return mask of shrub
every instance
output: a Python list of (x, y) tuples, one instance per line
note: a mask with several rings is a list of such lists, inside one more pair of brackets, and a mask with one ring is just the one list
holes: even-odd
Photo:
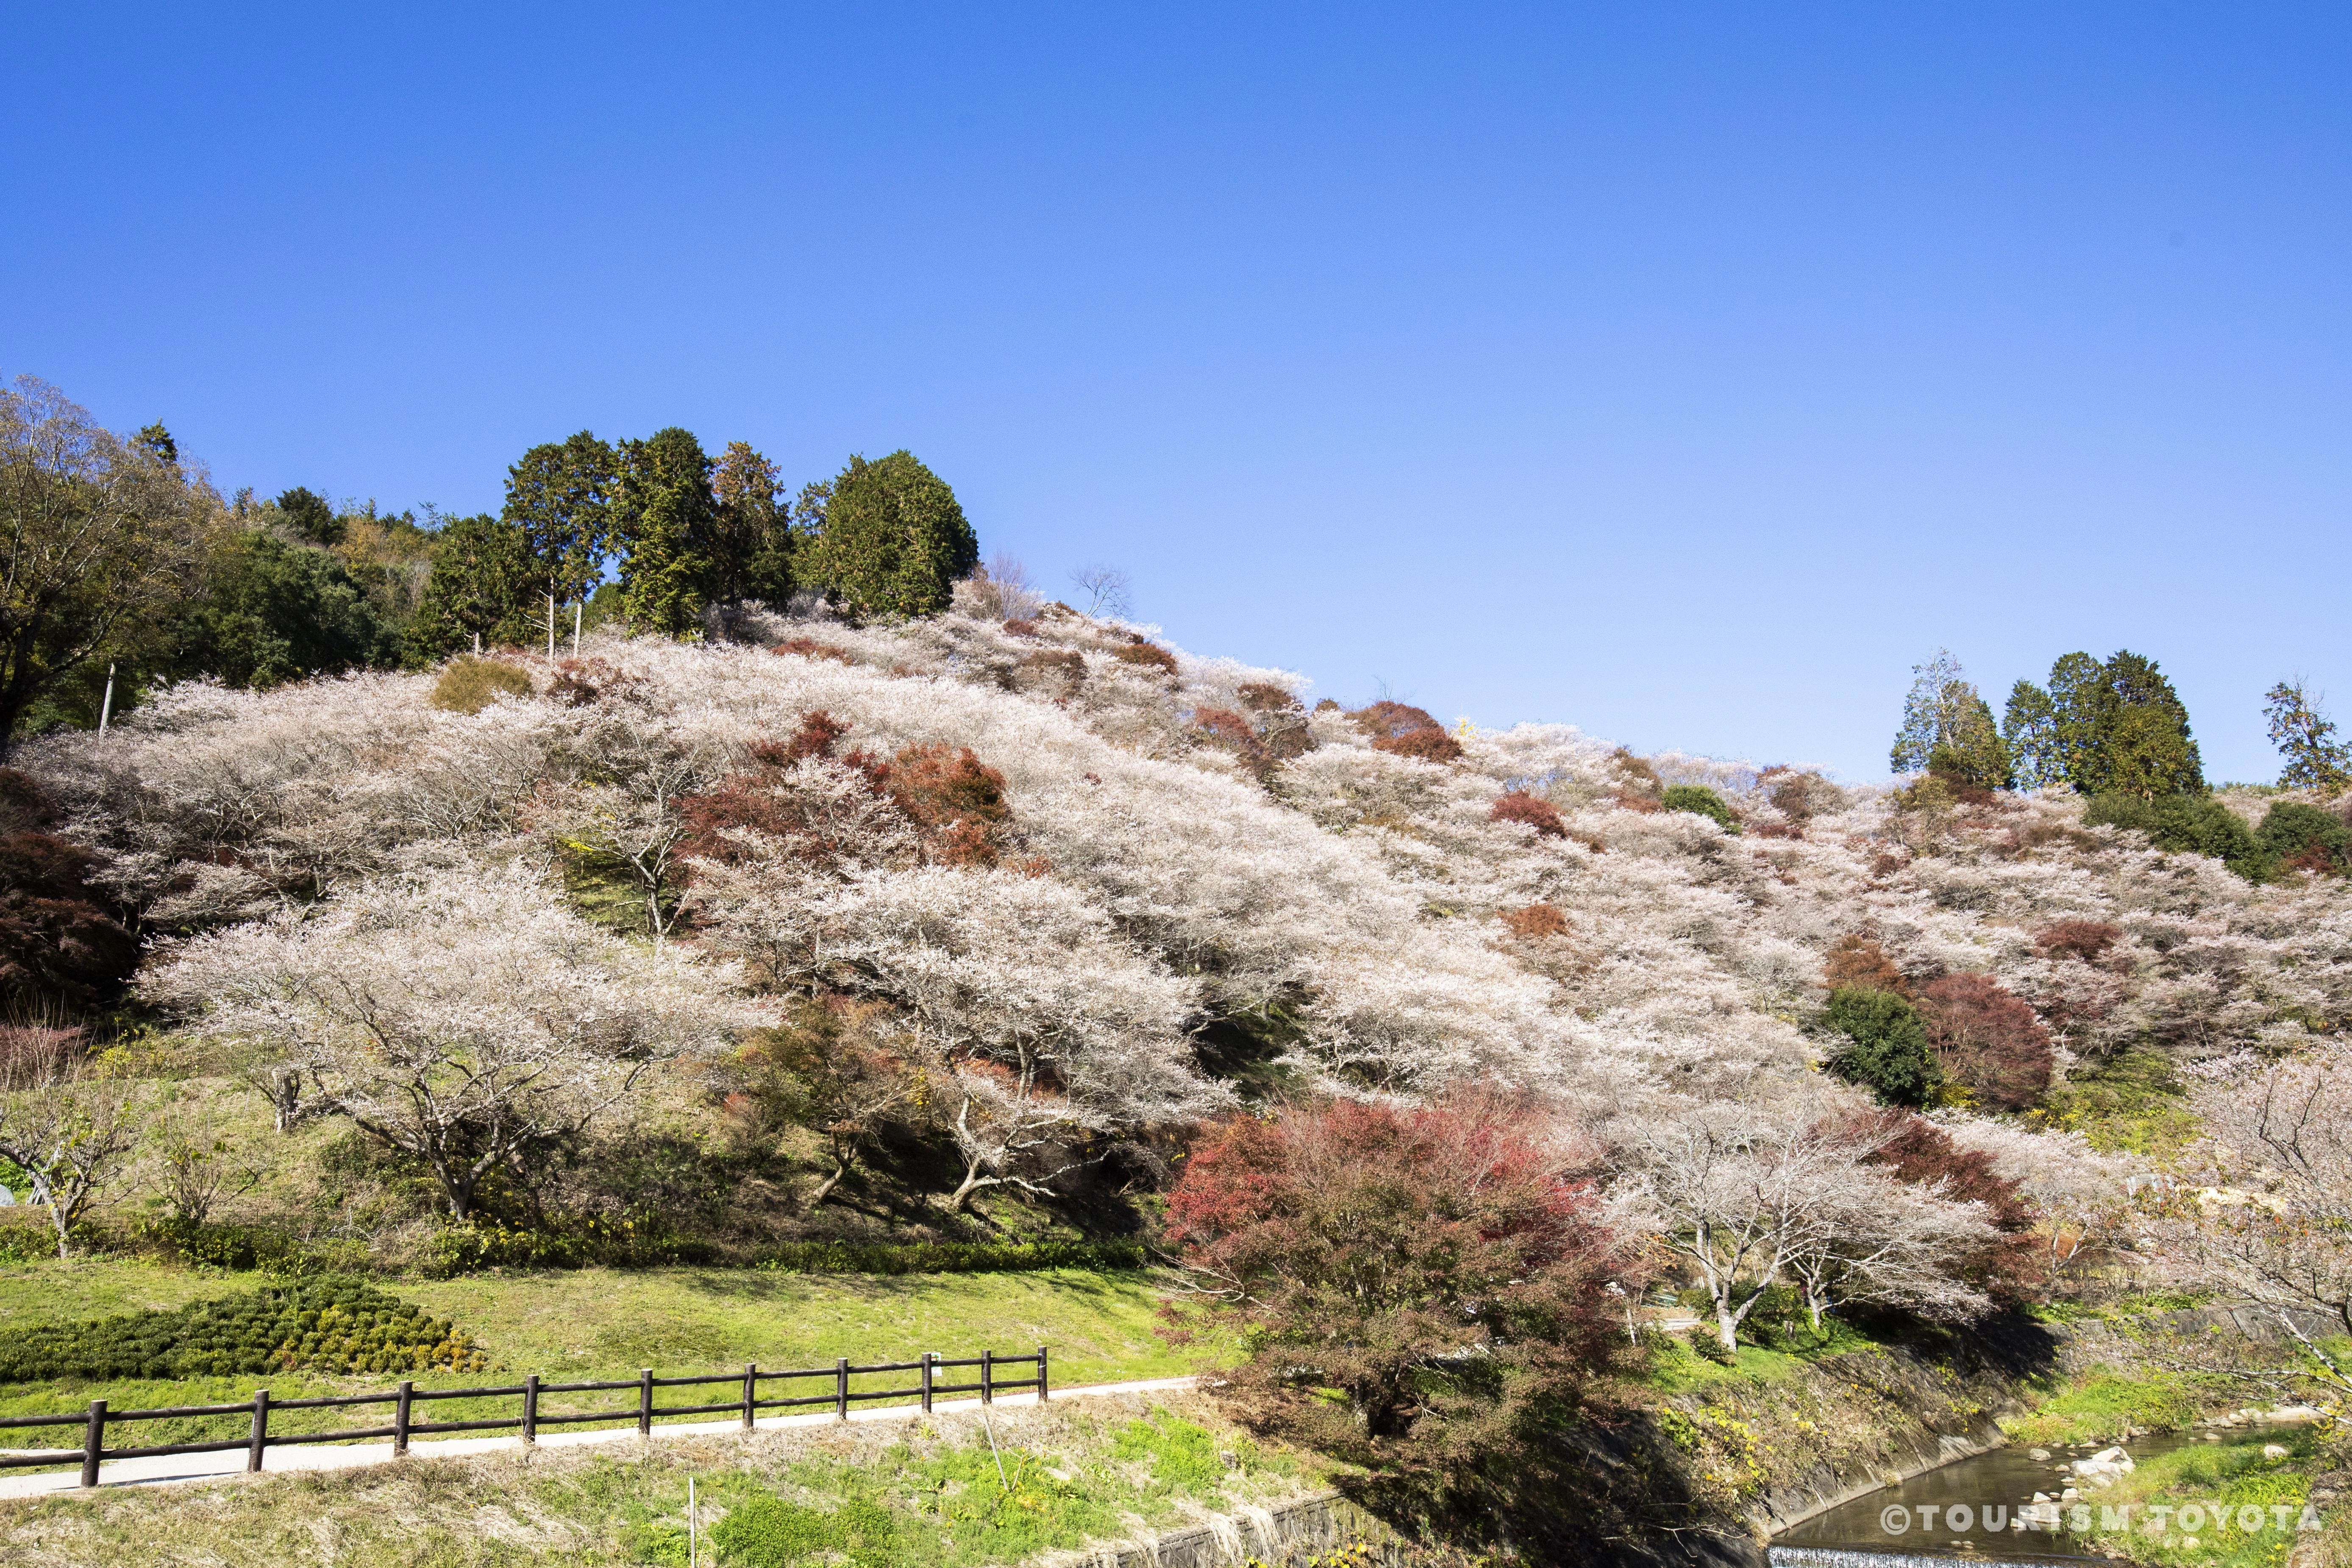
[(250, 1374), (301, 1368), (345, 1373), (487, 1369), (487, 1355), (469, 1335), (383, 1292), (349, 1279), (322, 1279), (271, 1287), (164, 1310), (149, 1310), (75, 1324), (34, 1326), (0, 1338), (0, 1382), (21, 1383), (68, 1377), (156, 1379)]
[(2105, 955), (2124, 934), (2120, 928), (2104, 921), (2058, 921), (2035, 936), (2035, 945), (2045, 956), (2095, 962)]
[(2340, 874), (2352, 868), (2352, 832), (2336, 815), (2314, 805), (2288, 802), (2271, 806), (2255, 835), (2261, 848), (2289, 867), (2326, 874)]
[(1155, 668), (1171, 676), (1178, 673), (1178, 662), (1171, 652), (1139, 637), (1113, 650), (1115, 658), (1123, 663), (1144, 668)]
[(1714, 820), (1727, 833), (1738, 834), (1740, 830), (1738, 819), (1726, 801), (1713, 789), (1705, 785), (1675, 784), (1664, 788), (1660, 803), (1664, 810), (1699, 815)]
[(1266, 713), (1287, 711), (1298, 706), (1297, 700), (1293, 693), (1279, 686), (1269, 683), (1255, 682), (1243, 684), (1237, 688), (1237, 696), (1244, 705), (1255, 712)]
[(829, 659), (848, 666), (855, 666), (856, 660), (849, 651), (836, 645), (821, 642), (805, 636), (796, 636), (774, 646), (769, 650), (775, 655)]
[(1856, 933), (1842, 938), (1830, 951), (1824, 964), (1823, 984), (1832, 990), (1853, 989), (1885, 991), (1907, 998), (1912, 994), (1911, 984), (1900, 969), (1886, 956), (1876, 939)]
[(1533, 829), (1540, 836), (1566, 838), (1567, 828), (1558, 810), (1548, 802), (1521, 791), (1513, 791), (1496, 799), (1490, 807), (1489, 820), (1521, 824)]
[(530, 678), (522, 669), (499, 660), (463, 656), (451, 661), (438, 677), (429, 700), (435, 708), (470, 715), (478, 713), (502, 694), (527, 698), (532, 689)]
[(1513, 933), (1524, 939), (1532, 939), (1567, 935), (1570, 928), (1563, 913), (1556, 907), (1545, 902), (1537, 902), (1502, 914), (1499, 918)]
[(1840, 1076), (1873, 1089), (1885, 1104), (1917, 1107), (1927, 1102), (1941, 1080), (1919, 1014), (1906, 998), (1886, 991), (1844, 988), (1833, 991), (1823, 1016), (1824, 1025), (1846, 1037), (1831, 1058), (1828, 1066)]
[(1459, 743), (1425, 710), (1383, 699), (1350, 715), (1376, 750), (1440, 764), (1450, 763), (1463, 755)]
[(1194, 1150), (1167, 1203), (1171, 1234), (1202, 1282), (1249, 1324), (1249, 1360), (1230, 1373), (1227, 1394), (1269, 1428), (1405, 1473), (1503, 1459), (1574, 1406), (1625, 1349), (1602, 1283), (1638, 1264), (1604, 1225), (1592, 1192), (1565, 1181), (1539, 1128), (1507, 1110), (1476, 1104), (1416, 1110), (1347, 1101), (1290, 1107), (1272, 1121), (1241, 1115), (1213, 1127)]
[(981, 763), (971, 749), (932, 744), (908, 746), (895, 756), (887, 784), (893, 800), (922, 833), (933, 859), (950, 865), (992, 865), (997, 861), (1011, 815), (1002, 773)]
[(1037, 622), (1033, 618), (1015, 617), (1004, 621), (1002, 628), (1006, 635), (1019, 637), (1034, 638), (1038, 634)]
[(1733, 1350), (1724, 1345), (1717, 1332), (1703, 1325), (1686, 1332), (1682, 1342), (1692, 1353), (1707, 1362), (1727, 1367), (1737, 1366), (1737, 1355)]
[(2210, 795), (2172, 795), (2146, 799), (2132, 795), (2109, 794), (2094, 796), (2082, 819), (2086, 826), (2110, 825), (2144, 833), (2153, 847), (2169, 853), (2194, 853), (2222, 860), (2229, 869), (2250, 881), (2262, 882), (2277, 874), (2277, 858), (2261, 845), (2241, 817)]
[(736, 1506), (711, 1530), (711, 1542), (726, 1563), (745, 1564), (751, 1568), (791, 1568), (822, 1553), (839, 1552), (856, 1568), (878, 1568), (893, 1561), (890, 1547), (896, 1527), (887, 1510), (864, 1499), (846, 1500), (835, 1512), (827, 1513), (762, 1494)]
[(2019, 1111), (2036, 1102), (2047, 1089), (2054, 1063), (2048, 1030), (2028, 1005), (1983, 974), (1948, 974), (1927, 984), (1918, 1000), (1929, 1043), (1945, 1075), (1972, 1090), (1979, 1104), (1998, 1110)]

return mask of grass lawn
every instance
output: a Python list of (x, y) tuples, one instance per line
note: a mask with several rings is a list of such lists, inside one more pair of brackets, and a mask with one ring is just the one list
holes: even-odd
[(2176, 1430), (2192, 1422), (2200, 1412), (2197, 1392), (2181, 1378), (2158, 1373), (2134, 1378), (2102, 1369), (2069, 1385), (2026, 1415), (2001, 1418), (2000, 1425), (2011, 1440), (2029, 1445), (2065, 1446), (2122, 1441), (2135, 1426), (2158, 1432)]
[[(488, 1274), (450, 1280), (380, 1280), (381, 1288), (456, 1322), (488, 1345), (492, 1371), (418, 1377), (421, 1387), (511, 1384), (528, 1371), (561, 1382), (632, 1378), (645, 1366), (664, 1376), (736, 1371), (748, 1360), (773, 1369), (824, 1367), (843, 1355), (856, 1363), (911, 1360), (927, 1349), (955, 1358), (987, 1349), (1017, 1354), (1048, 1345), (1055, 1386), (1181, 1375), (1196, 1370), (1200, 1351), (1174, 1349), (1154, 1332), (1160, 1299), (1150, 1276), (1076, 1271), (877, 1277), (680, 1268)], [(258, 1289), (260, 1276), (203, 1273), (146, 1262), (102, 1259), (0, 1267), (0, 1334), (12, 1327), (93, 1318)], [(390, 1388), (396, 1374), (276, 1374), (91, 1384), (75, 1378), (0, 1388), (0, 1415), (75, 1411), (103, 1396), (114, 1410), (245, 1401), (259, 1384), (280, 1399)], [(242, 1418), (215, 1416), (141, 1426), (141, 1444), (234, 1436)], [(360, 1412), (284, 1412), (272, 1427), (290, 1432), (370, 1424), (388, 1417)], [(516, 1400), (436, 1402), (433, 1419), (453, 1420), (512, 1415)], [(606, 1394), (548, 1396), (547, 1412), (612, 1408), (628, 1398)], [(669, 1404), (707, 1403), (726, 1395), (676, 1389), (660, 1396)], [(911, 1373), (857, 1379), (853, 1387), (905, 1386)], [(814, 1384), (763, 1388), (763, 1397), (824, 1391)]]
[[(2088, 1494), (2094, 1514), (2131, 1505), (2129, 1530), (2096, 1532), (2102, 1544), (2139, 1563), (2163, 1568), (2278, 1568), (2294, 1546), (2313, 1537), (2294, 1529), (2309, 1490), (2315, 1439), (2309, 1427), (2234, 1433), (2221, 1441), (2195, 1444), (2146, 1459), (2115, 1486)], [(2205, 1512), (2204, 1521), (2186, 1529), (2177, 1515), (2159, 1520), (2148, 1514), (2149, 1504), (2196, 1505)], [(2251, 1531), (2238, 1528), (2246, 1507), (2263, 1510), (2261, 1529)], [(2287, 1458), (2264, 1458), (2265, 1445), (2285, 1447)], [(2272, 1510), (2281, 1504), (2293, 1505), (2283, 1517)], [(2230, 1518), (2219, 1528), (2214, 1521), (2226, 1510)]]
[(1325, 1479), (1311, 1461), (1252, 1445), (1197, 1394), (1150, 1398), (1130, 1396), (997, 1413), (991, 1432), (966, 1415), (591, 1449), (517, 1450), (456, 1459), (416, 1459), (348, 1472), (244, 1479), (194, 1489), (142, 1489), (0, 1503), (0, 1561), (67, 1568), (90, 1564), (333, 1564), (337, 1568), (519, 1568), (527, 1564), (686, 1564), (688, 1479), (695, 1479), (702, 1562), (756, 1565), (846, 1560), (856, 1568), (979, 1568), (1185, 1524), (1202, 1508), (1221, 1513), (1319, 1490)]

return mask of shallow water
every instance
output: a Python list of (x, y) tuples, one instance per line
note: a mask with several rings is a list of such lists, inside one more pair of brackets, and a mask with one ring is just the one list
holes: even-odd
[[(2027, 1525), (2020, 1516), (2037, 1490), (2055, 1499), (2068, 1482), (2060, 1469), (2070, 1461), (2089, 1457), (2112, 1444), (2050, 1447), (2048, 1461), (2032, 1460), (2028, 1445), (2012, 1445), (1951, 1464), (1839, 1505), (1774, 1537), (1769, 1552), (1774, 1568), (1915, 1568), (1920, 1564), (1948, 1564), (1953, 1558), (2032, 1563), (2105, 1562), (2090, 1554), (2084, 1542), (2064, 1530)], [(2159, 1435), (2128, 1440), (2121, 1445), (2137, 1462), (2202, 1440), (2194, 1433)], [(1952, 1528), (1955, 1507), (1963, 1510), (1961, 1529)], [(2084, 1500), (2096, 1507), (2097, 1490), (2086, 1488)]]

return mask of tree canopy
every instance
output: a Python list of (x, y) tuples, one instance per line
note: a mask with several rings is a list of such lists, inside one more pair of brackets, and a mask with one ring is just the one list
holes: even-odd
[(807, 580), (835, 604), (863, 618), (891, 619), (936, 614), (948, 607), (954, 582), (971, 572), (980, 562), (976, 537), (950, 486), (903, 448), (872, 463), (856, 455), (813, 507), (816, 531), (807, 551)]
[(2020, 781), (2032, 788), (2063, 784), (2085, 795), (2124, 794), (2147, 801), (2160, 795), (2202, 792), (2206, 785), (2185, 707), (2154, 659), (2121, 649), (2104, 663), (2078, 650), (2054, 661), (2046, 689), (2021, 679), (2011, 690), (2002, 736), (2017, 761)]

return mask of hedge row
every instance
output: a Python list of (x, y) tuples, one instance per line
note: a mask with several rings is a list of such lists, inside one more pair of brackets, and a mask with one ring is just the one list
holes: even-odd
[(321, 1279), (273, 1286), (243, 1294), (79, 1323), (36, 1326), (0, 1337), (0, 1382), (19, 1383), (66, 1377), (169, 1379), (257, 1373), (299, 1368), (348, 1373), (487, 1370), (487, 1356), (467, 1333), (380, 1290), (349, 1279)]

